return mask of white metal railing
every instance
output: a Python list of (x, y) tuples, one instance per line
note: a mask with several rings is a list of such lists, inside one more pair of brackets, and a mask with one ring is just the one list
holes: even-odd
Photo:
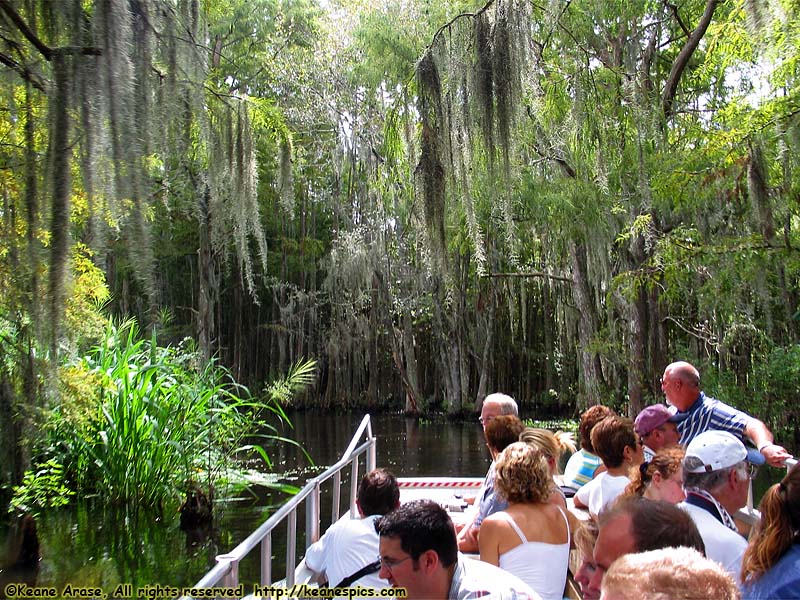
[(305, 549), (320, 538), (321, 485), (332, 479), (331, 519), (334, 523), (340, 516), (342, 471), (350, 466), (350, 516), (357, 516), (356, 501), (358, 482), (359, 458), (365, 454), (366, 473), (376, 468), (376, 440), (372, 432), (370, 415), (366, 414), (363, 418), (341, 459), (321, 474), (308, 481), (304, 487), (275, 513), (229, 553), (216, 556), (217, 563), (192, 587), (197, 588), (236, 588), (239, 584), (239, 564), (251, 551), (260, 545), (260, 586), (272, 585), (272, 532), (285, 521), (287, 525), (287, 543), (285, 567), (286, 586), (291, 587), (295, 582), (297, 539), (297, 512), (301, 503), (306, 502), (305, 509), (306, 532)]

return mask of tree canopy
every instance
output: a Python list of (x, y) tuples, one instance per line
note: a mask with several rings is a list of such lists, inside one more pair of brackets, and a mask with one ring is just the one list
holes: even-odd
[(0, 288), (2, 423), (16, 465), (27, 461), (18, 450), (36, 429), (37, 410), (69, 401), (59, 390), (59, 370), (101, 338), (106, 316), (134, 317), (169, 342), (192, 336), (208, 361), (215, 357), (240, 381), (258, 387), (307, 356), (320, 364), (314, 391), (294, 401), (310, 406), (400, 408), (412, 413), (472, 411), (494, 389), (512, 393), (528, 411), (571, 414), (598, 401), (635, 411), (659, 396), (658, 377), (672, 359), (693, 360), (716, 393), (773, 419), (773, 427), (797, 424), (792, 400), (798, 392), (798, 150), (800, 11), (796, 0), (692, 0), (619, 3), (604, 0), (362, 1), (268, 0), (0, 0), (0, 140), (1, 215)]

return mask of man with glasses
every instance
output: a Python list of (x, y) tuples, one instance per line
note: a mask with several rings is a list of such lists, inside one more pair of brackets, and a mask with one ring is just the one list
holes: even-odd
[(485, 599), (510, 600), (539, 599), (538, 595), (530, 587), (513, 575), (491, 564), (469, 558), (458, 552), (455, 531), (446, 510), (433, 501), (421, 500), (407, 503), (377, 521), (375, 527), (380, 537), (379, 545), (381, 568), (379, 575), (394, 587), (406, 589), (407, 599), (442, 600), (446, 599), (461, 600)]
[(676, 422), (680, 436), (680, 444), (685, 445), (691, 442), (696, 435), (708, 430), (719, 430), (728, 431), (743, 441), (748, 437), (770, 465), (781, 467), (784, 461), (792, 456), (783, 447), (773, 443), (773, 434), (763, 422), (718, 400), (705, 395), (700, 389), (700, 376), (698, 370), (688, 362), (673, 362), (667, 366), (661, 379), (661, 388), (668, 403), (677, 410), (671, 420)]
[(742, 442), (729, 432), (712, 430), (697, 435), (689, 444), (682, 464), (684, 485), (687, 495), (686, 500), (678, 505), (686, 511), (694, 521), (704, 541), (707, 557), (717, 561), (739, 581), (742, 558), (748, 543), (738, 531), (732, 515), (746, 504), (751, 480), (758, 465), (765, 462), (764, 456), (755, 450), (746, 448)]
[[(494, 462), (492, 461), (484, 481), (483, 485), (474, 499), (470, 512), (466, 515), (465, 525), (458, 533), (458, 546), (461, 551), (468, 552), (477, 552), (478, 548), (477, 536), (482, 519), (490, 512), (486, 505), (491, 504), (494, 494)], [(494, 393), (486, 396), (483, 402), (479, 419), (485, 437), (487, 425), (495, 418), (499, 416), (518, 416), (518, 409), (516, 401), (510, 396), (502, 393)]]

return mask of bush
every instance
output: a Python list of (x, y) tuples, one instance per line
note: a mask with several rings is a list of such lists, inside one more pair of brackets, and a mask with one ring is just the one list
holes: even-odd
[(46, 428), (47, 433), (41, 460), (53, 459), (64, 466), (66, 477), (83, 496), (94, 492), (110, 502), (160, 507), (164, 501), (201, 484), (210, 493), (238, 464), (237, 457), (244, 451), (254, 451), (269, 464), (269, 457), (259, 444), (244, 443), (245, 438), (274, 437), (275, 428), (265, 418), (286, 419), (279, 403), (309, 381), (314, 362), (301, 363), (283, 380), (268, 388), (271, 395), (264, 401), (253, 398), (245, 387), (237, 384), (226, 370), (214, 360), (203, 361), (191, 342), (186, 341), (174, 347), (159, 347), (155, 333), (148, 339), (139, 339), (136, 324), (130, 320), (117, 327), (110, 324), (103, 342), (76, 364), (62, 370), (63, 387), (71, 393), (49, 416)]

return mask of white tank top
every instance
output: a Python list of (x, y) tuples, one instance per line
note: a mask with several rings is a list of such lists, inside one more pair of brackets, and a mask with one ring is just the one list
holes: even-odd
[(511, 516), (504, 511), (496, 514), (502, 515), (518, 535), (522, 543), (499, 556), (499, 567), (515, 575), (526, 583), (545, 600), (561, 600), (563, 596), (569, 559), (570, 537), (569, 524), (562, 508), (557, 506), (565, 522), (567, 529), (567, 542), (563, 544), (553, 544), (541, 542), (529, 542)]

